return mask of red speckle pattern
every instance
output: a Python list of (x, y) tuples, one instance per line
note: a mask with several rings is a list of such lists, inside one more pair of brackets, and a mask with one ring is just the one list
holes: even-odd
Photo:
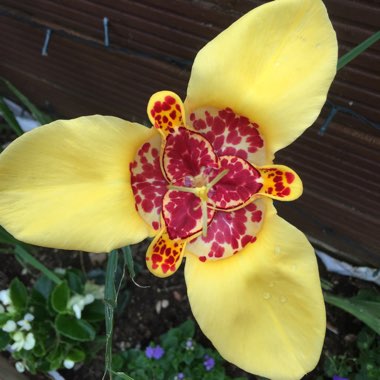
[(176, 127), (183, 125), (183, 107), (181, 102), (177, 95), (168, 93), (166, 96), (155, 99), (153, 99), (152, 103), (151, 108), (148, 112), (150, 118), (155, 128), (160, 129), (165, 133), (169, 133)]
[(160, 277), (167, 277), (174, 273), (179, 267), (181, 263), (184, 249), (186, 243), (181, 240), (171, 240), (167, 233), (164, 231), (154, 239), (148, 249), (146, 257), (146, 260), (148, 268), (151, 272)]
[(274, 166), (272, 167), (260, 168), (260, 173), (263, 178), (264, 182), (263, 193), (269, 195), (273, 198), (282, 199), (290, 196), (292, 192), (292, 188), (291, 184), (293, 184), (296, 178), (295, 174), (289, 171), (283, 170), (278, 167)]
[[(163, 214), (169, 237), (172, 239), (179, 238), (184, 239), (202, 230), (202, 214), (200, 198), (191, 193), (175, 191), (176, 190), (169, 190), (164, 197), (163, 206)], [(211, 209), (207, 210), (208, 217), (207, 224), (210, 223), (214, 215), (215, 211)]]
[(219, 166), (217, 157), (210, 143), (201, 135), (182, 127), (180, 127), (167, 137), (163, 157), (163, 166), (168, 180), (175, 184), (179, 184), (186, 185), (185, 177), (192, 178), (201, 175), (203, 170), (212, 168), (217, 169)]
[(162, 208), (162, 199), (167, 190), (167, 183), (162, 173), (160, 165), (159, 153), (161, 148), (161, 139), (158, 135), (144, 144), (138, 151), (134, 160), (130, 166), (132, 188), (135, 199), (136, 208), (142, 218), (156, 230), (160, 229), (160, 216)]
[[(198, 256), (201, 262), (226, 258), (234, 255), (249, 244), (254, 243), (262, 222), (265, 203), (259, 199), (246, 205), (257, 194), (273, 191), (286, 195), (286, 185), (295, 180), (291, 172), (276, 173), (273, 178), (262, 174), (261, 170), (252, 165), (263, 166), (266, 162), (264, 142), (257, 124), (227, 108), (223, 110), (212, 108), (199, 109), (191, 113), (187, 122), (190, 129), (185, 128), (183, 121), (183, 105), (177, 95), (169, 92), (160, 92), (152, 96), (148, 106), (148, 115), (154, 126), (160, 130), (161, 134), (143, 145), (138, 151), (135, 160), (130, 166), (132, 187), (136, 202), (136, 207), (141, 216), (157, 231), (161, 230), (149, 247), (146, 258), (148, 267), (151, 271), (161, 277), (165, 277), (176, 271), (180, 265), (185, 247), (190, 252)], [(200, 196), (208, 198), (207, 219), (207, 236), (201, 236), (203, 217)], [(205, 193), (208, 184), (226, 168), (229, 172)], [(176, 186), (190, 188), (197, 192), (198, 196), (191, 192), (170, 188)], [(272, 190), (267, 187), (263, 188), (263, 181), (269, 177)], [(277, 181), (276, 177), (281, 177), (281, 181)], [(279, 190), (281, 183), (285, 187)]]
[(257, 165), (264, 165), (267, 163), (263, 137), (260, 134), (258, 124), (250, 121), (248, 118), (238, 115), (232, 110), (228, 108), (221, 110), (214, 108), (202, 108), (191, 113), (187, 121), (189, 126), (206, 137), (213, 147), (218, 156), (227, 155), (234, 155), (242, 158)]
[(225, 169), (229, 170), (227, 174), (209, 191), (209, 197), (217, 208), (221, 208), (225, 210), (235, 208), (242, 205), (261, 189), (262, 185), (260, 172), (249, 163), (240, 157), (234, 156), (222, 156), (220, 159), (220, 164), (221, 170)]
[(200, 258), (205, 257), (209, 260), (215, 260), (229, 257), (238, 252), (248, 244), (256, 242), (256, 237), (261, 227), (265, 207), (262, 200), (256, 200), (256, 201), (236, 211), (228, 212), (218, 211), (209, 225), (207, 237), (199, 236), (187, 244), (186, 250), (196, 255)]

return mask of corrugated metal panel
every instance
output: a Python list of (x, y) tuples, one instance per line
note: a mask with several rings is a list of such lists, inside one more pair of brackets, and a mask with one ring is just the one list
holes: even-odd
[[(99, 0), (25, 0), (19, 2), (0, 0), (1, 49), (0, 74), (9, 79), (37, 103), (67, 117), (96, 113), (110, 114), (139, 121), (146, 120), (145, 112), (147, 100), (153, 92), (166, 88), (177, 92), (184, 97), (192, 61), (200, 48), (242, 14), (263, 2), (246, 0), (169, 0), (119, 1)], [(380, 137), (378, 131), (353, 117), (338, 113), (324, 136), (318, 134), (322, 118), (293, 145), (278, 155), (277, 161), (287, 163), (299, 172), (305, 182), (305, 194), (298, 202), (278, 205), (283, 215), (309, 234), (313, 240), (351, 258), (376, 265), (380, 265), (379, 206), (379, 155)], [(380, 76), (380, 44), (377, 44), (339, 72), (331, 90), (330, 101), (360, 114), (373, 121), (380, 121), (379, 99)], [(377, 0), (325, 0), (337, 32), (341, 55), (379, 29), (380, 8)], [(41, 51), (47, 27), (53, 29), (47, 57), (41, 57)], [(103, 46), (103, 17), (109, 17), (110, 49)], [(329, 114), (326, 106), (324, 117)]]

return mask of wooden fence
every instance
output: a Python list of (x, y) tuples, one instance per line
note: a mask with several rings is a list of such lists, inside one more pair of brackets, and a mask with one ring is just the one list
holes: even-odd
[[(191, 65), (197, 51), (222, 30), (246, 12), (264, 2), (252, 0), (145, 0), (141, 1), (117, 0), (0, 0), (0, 75), (10, 80), (39, 106), (64, 117), (72, 117), (96, 113), (109, 114), (137, 121), (146, 120), (145, 112), (147, 101), (153, 92), (164, 89), (175, 91), (184, 98)], [(368, 120), (379, 125), (380, 83), (380, 44), (376, 44), (349, 65), (339, 72), (330, 92), (329, 101), (317, 123), (291, 146), (278, 154), (276, 162), (287, 164), (296, 170), (304, 181), (305, 193), (296, 203), (278, 205), (281, 215), (307, 233), (314, 244), (361, 264), (380, 265), (379, 191), (380, 169), (379, 159), (380, 133)], [(340, 56), (371, 35), (379, 29), (380, 9), (378, 0), (325, 0), (326, 5), (338, 35)], [(322, 124), (330, 114), (332, 105), (341, 107), (323, 136), (318, 133)], [(104, 17), (108, 17), (109, 47), (104, 46)], [(41, 54), (48, 28), (52, 31), (46, 55)]]

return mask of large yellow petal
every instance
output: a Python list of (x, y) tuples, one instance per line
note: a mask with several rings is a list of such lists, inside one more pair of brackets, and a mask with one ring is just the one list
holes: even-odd
[(133, 160), (138, 148), (156, 132), (138, 124), (128, 122), (114, 117), (90, 116), (67, 121), (57, 121), (29, 132), (16, 140), (0, 155), (0, 224), (18, 239), (33, 244), (50, 247), (98, 252), (111, 250), (124, 245), (139, 242), (152, 233), (151, 229), (136, 212), (130, 181), (129, 163)]
[(278, 216), (271, 201), (267, 200), (267, 210), (262, 229), (259, 233), (256, 241), (232, 257), (224, 260), (200, 262), (198, 257), (188, 253), (186, 257), (185, 274), (192, 311), (202, 330), (225, 359), (249, 372), (275, 380), (297, 380), (314, 368), (318, 361), (323, 343), (325, 331), (325, 309), (319, 279), (317, 265), (313, 249), (301, 232)]
[(337, 58), (337, 43), (335, 34), (322, 1), (318, 0), (277, 0), (258, 7), (240, 19), (209, 43), (198, 53), (193, 66), (185, 104), (188, 114), (202, 107), (231, 108), (238, 114), (243, 115), (260, 126), (260, 132), (264, 135), (269, 161), (275, 152), (289, 144), (303, 132), (316, 119), (325, 100), (328, 89), (336, 72)]

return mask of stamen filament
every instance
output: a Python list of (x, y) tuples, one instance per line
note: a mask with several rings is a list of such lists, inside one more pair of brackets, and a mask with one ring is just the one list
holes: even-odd
[[(202, 234), (205, 238), (207, 235), (208, 223), (208, 211), (207, 213), (208, 208), (215, 209), (215, 204), (207, 196), (208, 191), (214, 186), (225, 176), (226, 176), (229, 171), (228, 169), (225, 169), (214, 178), (211, 182), (204, 186), (192, 188), (194, 187), (177, 186), (170, 184), (166, 187), (170, 190), (173, 190), (183, 192), (193, 193), (195, 195), (200, 198), (201, 202), (202, 222)], [(211, 207), (207, 205), (209, 201), (211, 203)]]
[(198, 189), (196, 188), (187, 187), (172, 185), (171, 184), (166, 187), (170, 190), (174, 190), (179, 191), (192, 193), (196, 195), (197, 195), (198, 191)]
[(208, 184), (206, 186), (208, 190), (210, 189), (220, 181), (224, 176), (228, 174), (229, 170), (227, 168), (220, 173)]

